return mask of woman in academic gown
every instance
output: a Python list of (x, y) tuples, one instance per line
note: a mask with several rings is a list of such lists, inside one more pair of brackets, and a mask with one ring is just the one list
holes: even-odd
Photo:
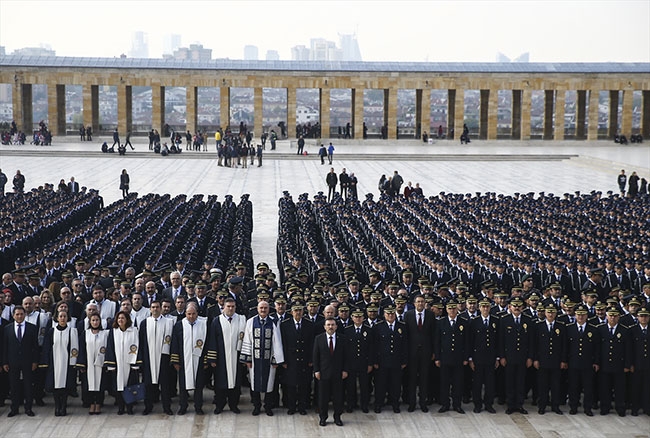
[(123, 415), (126, 411), (129, 415), (133, 415), (133, 404), (127, 405), (123, 397), (124, 388), (130, 385), (137, 383), (137, 370), (140, 364), (138, 360), (139, 338), (137, 328), (132, 326), (132, 321), (129, 313), (121, 310), (116, 316), (112, 328), (109, 332), (107, 343), (106, 356), (105, 363), (109, 372), (113, 375), (111, 377), (114, 388), (117, 392), (116, 396), (118, 404), (118, 415)]
[(81, 369), (82, 393), (86, 394), (85, 399), (90, 404), (89, 409), (89, 415), (99, 415), (101, 412), (101, 407), (103, 403), (107, 380), (105, 368), (105, 360), (106, 348), (108, 340), (109, 330), (103, 330), (101, 315), (94, 314), (89, 317), (89, 327), (81, 333), (80, 340), (80, 354), (78, 365)]
[(77, 330), (72, 324), (68, 324), (69, 320), (69, 315), (67, 311), (61, 309), (56, 315), (57, 324), (48, 330), (44, 338), (41, 362), (41, 367), (46, 368), (46, 389), (54, 393), (55, 407), (55, 416), (67, 416), (67, 397), (68, 391), (74, 389), (76, 376), (75, 368), (79, 354), (79, 340)]

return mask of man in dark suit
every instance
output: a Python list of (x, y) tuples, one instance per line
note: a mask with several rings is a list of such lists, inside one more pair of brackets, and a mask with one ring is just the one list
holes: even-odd
[(217, 305), (217, 301), (213, 298), (206, 295), (207, 285), (200, 280), (195, 286), (195, 291), (196, 295), (187, 301), (187, 303), (194, 302), (198, 304), (199, 316), (204, 317), (208, 317), (208, 309), (212, 307)]
[(162, 290), (163, 298), (170, 298), (174, 303), (178, 295), (186, 296), (187, 294), (185, 287), (181, 285), (182, 279), (180, 272), (175, 271), (170, 274), (170, 278), (171, 286), (170, 286)]
[(500, 321), (499, 332), (499, 349), (500, 365), (505, 368), (506, 397), (507, 407), (506, 414), (517, 412), (524, 414), (528, 413), (523, 406), (526, 369), (532, 367), (532, 350), (534, 329), (532, 320), (522, 313), (523, 301), (517, 297), (510, 300), (510, 313), (503, 316)]
[(400, 412), (399, 404), (400, 388), (403, 370), (407, 364), (408, 356), (407, 352), (408, 342), (405, 324), (396, 321), (395, 306), (389, 305), (384, 310), (385, 320), (377, 324), (374, 328), (374, 367), (376, 371), (375, 413), (380, 413), (388, 393), (388, 400), (392, 405), (394, 414)]
[(69, 193), (75, 194), (79, 193), (79, 183), (75, 181), (74, 177), (72, 177), (71, 176), (70, 181), (68, 184), (68, 189)]
[(632, 382), (632, 386), (635, 390), (632, 399), (632, 406), (631, 415), (636, 416), (641, 407), (646, 415), (650, 415), (650, 314), (650, 304), (647, 304), (637, 312), (639, 323), (630, 329), (633, 346), (633, 351)]
[(319, 390), (319, 426), (325, 426), (328, 415), (328, 406), (331, 397), (333, 402), (334, 418), (336, 426), (343, 426), (341, 415), (343, 411), (343, 380), (348, 377), (345, 353), (345, 338), (337, 333), (338, 324), (334, 318), (329, 317), (324, 322), (325, 332), (315, 338), (313, 349), (313, 363), (314, 377), (318, 380)]
[(625, 417), (626, 375), (632, 366), (633, 352), (629, 329), (619, 324), (620, 312), (617, 307), (610, 307), (607, 311), (607, 323), (599, 326), (600, 354), (599, 386), (600, 396), (600, 415), (607, 415), (611, 409), (612, 389), (614, 394), (615, 409), (620, 417)]
[(545, 320), (536, 322), (533, 358), (533, 365), (538, 372), (537, 376), (539, 396), (538, 405), (538, 414), (543, 415), (548, 404), (549, 388), (551, 395), (551, 410), (559, 415), (563, 415), (559, 407), (560, 401), (561, 369), (566, 369), (565, 354), (565, 326), (561, 321), (556, 321), (557, 309), (552, 303), (545, 308)]
[(474, 413), (480, 413), (483, 405), (490, 414), (496, 412), (493, 406), (495, 394), (495, 381), (496, 375), (495, 371), (498, 366), (498, 358), (497, 342), (499, 325), (499, 319), (490, 314), (491, 303), (487, 296), (479, 302), (480, 315), (469, 322), (468, 344), (468, 361), (473, 373), (473, 391)]
[(453, 299), (446, 303), (447, 316), (437, 321), (434, 342), (435, 365), (440, 369), (441, 407), (438, 412), (442, 413), (448, 411), (450, 407), (450, 394), (453, 409), (460, 414), (465, 414), (461, 404), (462, 400), (464, 366), (468, 364), (467, 356), (465, 351), (467, 339), (466, 321), (458, 317), (458, 302)]
[(568, 363), (569, 401), (570, 415), (577, 415), (577, 408), (580, 398), (580, 391), (584, 392), (583, 403), (584, 411), (587, 416), (593, 416), (592, 409), (594, 397), (594, 384), (595, 374), (599, 367), (598, 349), (599, 341), (597, 328), (587, 322), (588, 316), (588, 309), (586, 305), (580, 305), (576, 310), (576, 323), (568, 324), (566, 328), (567, 337), (564, 361)]
[(417, 295), (414, 300), (415, 309), (406, 312), (405, 317), (405, 323), (408, 335), (408, 393), (409, 403), (408, 412), (414, 412), (416, 404), (416, 390), (419, 386), (419, 395), (420, 407), (423, 412), (428, 412), (427, 402), (431, 364), (433, 360), (434, 336), (436, 321), (434, 314), (430, 311), (425, 309), (426, 302), (423, 295)]
[(22, 306), (16, 306), (13, 311), (14, 322), (5, 326), (3, 330), (2, 349), (2, 364), (4, 372), (8, 373), (11, 393), (11, 407), (8, 417), (12, 417), (18, 414), (19, 407), (24, 401), (25, 413), (29, 416), (34, 416), (32, 409), (33, 398), (32, 393), (33, 375), (37, 367), (39, 359), (38, 354), (38, 335), (36, 327), (31, 324), (25, 322), (26, 313)]
[(348, 326), (345, 330), (347, 352), (346, 350), (346, 356), (348, 360), (349, 374), (346, 384), (347, 412), (351, 413), (357, 406), (357, 380), (359, 384), (360, 407), (364, 413), (368, 413), (369, 409), (370, 389), (370, 372), (372, 371), (373, 359), (373, 331), (368, 325), (364, 324), (364, 312), (361, 310), (356, 310), (352, 312), (353, 325)]
[(301, 415), (306, 415), (310, 388), (314, 334), (314, 328), (312, 322), (303, 318), (304, 307), (302, 303), (292, 304), (291, 313), (293, 317), (286, 319), (280, 323), (280, 327), (284, 354), (283, 390), (286, 392), (288, 415), (292, 415), (298, 410)]

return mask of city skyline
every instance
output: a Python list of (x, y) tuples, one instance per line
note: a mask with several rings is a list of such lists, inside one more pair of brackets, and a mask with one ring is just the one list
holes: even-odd
[[(650, 3), (644, 0), (543, 2), (530, 0), (517, 2), (468, 1), (458, 2), (435, 1), (429, 2), (418, 1), (370, 3), (366, 1), (332, 2), (311, 1), (298, 4), (293, 2), (210, 2), (206, 1), (164, 2), (162, 8), (153, 8), (151, 2), (141, 1), (89, 2), (17, 0), (3, 0), (0, 4), (0, 43), (8, 54), (20, 48), (48, 45), (60, 56), (118, 57), (130, 53), (132, 33), (140, 31), (148, 35), (149, 57), (162, 58), (165, 36), (172, 34), (180, 34), (183, 47), (198, 43), (212, 50), (212, 58), (242, 59), (245, 45), (256, 45), (261, 55), (275, 49), (282, 60), (291, 60), (291, 48), (317, 38), (338, 42), (340, 34), (356, 34), (364, 61), (494, 62), (497, 51), (512, 57), (529, 51), (531, 62), (650, 62), (650, 29), (647, 25)], [(314, 26), (313, 16), (317, 16), (321, 26)], [(50, 23), (57, 23), (57, 32), (53, 32)]]

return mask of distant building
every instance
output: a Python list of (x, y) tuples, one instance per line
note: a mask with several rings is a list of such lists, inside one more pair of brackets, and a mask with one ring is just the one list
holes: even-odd
[(56, 56), (55, 51), (48, 47), (28, 47), (14, 50), (13, 55), (26, 56)]
[(172, 55), (167, 55), (163, 54), (163, 58), (171, 58), (181, 60), (189, 60), (208, 61), (212, 59), (212, 49), (205, 48), (200, 44), (192, 44), (188, 47), (181, 47), (174, 51)]
[(335, 43), (331, 41), (326, 40), (322, 38), (315, 38), (310, 40), (310, 61), (338, 61), (342, 60), (342, 50), (337, 48)]
[(258, 60), (258, 47), (253, 45), (246, 45), (244, 48), (244, 60)]
[(509, 63), (513, 62), (518, 63), (528, 63), (529, 61), (529, 52), (526, 52), (517, 57), (513, 59), (511, 59), (507, 56), (500, 52), (497, 52), (495, 61), (501, 63)]
[(339, 35), (341, 51), (342, 51), (342, 61), (354, 61), (361, 62), (362, 58), (356, 36), (356, 34), (343, 34)]
[(171, 55), (175, 51), (181, 46), (181, 36), (178, 34), (165, 34), (163, 41), (163, 54), (167, 54)]
[(299, 105), (296, 109), (296, 123), (301, 125), (309, 123), (314, 124), (319, 121), (319, 113), (315, 108)]
[(148, 42), (148, 38), (146, 33), (141, 31), (137, 31), (132, 33), (132, 44), (131, 49), (129, 52), (129, 56), (133, 58), (149, 58)]
[(0, 46), (0, 56), (5, 56), (6, 54), (5, 48), (4, 46)]
[(275, 61), (280, 60), (280, 58), (279, 53), (275, 50), (267, 50), (266, 55), (266, 60), (269, 61)]
[(292, 57), (291, 59), (295, 61), (309, 61), (310, 57), (310, 49), (303, 45), (300, 45), (292, 47), (291, 51)]

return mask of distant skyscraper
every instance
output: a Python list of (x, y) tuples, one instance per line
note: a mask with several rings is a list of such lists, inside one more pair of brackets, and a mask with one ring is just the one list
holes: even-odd
[(46, 46), (40, 47), (28, 47), (14, 50), (12, 54), (14, 55), (27, 56), (56, 56), (56, 52), (50, 48), (52, 47)]
[(5, 56), (6, 52), (5, 53), (5, 48), (4, 46), (0, 46), (0, 56)]
[(181, 35), (177, 34), (165, 34), (163, 41), (163, 54), (171, 54), (178, 49), (181, 45)]
[(244, 60), (258, 60), (258, 47), (253, 45), (246, 45), (244, 48)]
[(356, 36), (356, 34), (343, 34), (339, 35), (343, 61), (362, 61), (360, 50)]
[(280, 58), (279, 53), (275, 50), (267, 50), (266, 55), (266, 60), (269, 61), (275, 61), (280, 60)]
[(132, 46), (130, 51), (129, 56), (133, 58), (148, 58), (149, 55), (148, 50), (148, 41), (147, 34), (141, 31), (137, 31), (132, 33)]
[(518, 63), (528, 63), (529, 61), (529, 52), (526, 52), (517, 57), (513, 59), (511, 59), (502, 53), (501, 52), (497, 52), (495, 61), (497, 62), (504, 63), (509, 63), (513, 62)]
[(178, 48), (172, 55), (164, 54), (162, 58), (171, 58), (181, 60), (187, 60), (208, 61), (212, 59), (212, 49), (205, 48), (200, 44), (191, 44), (189, 48), (185, 47)]
[(507, 63), (511, 62), (511, 59), (502, 53), (501, 52), (497, 52), (495, 59), (495, 62), (503, 63)]
[(300, 45), (292, 47), (291, 51), (292, 55), (292, 60), (297, 61), (308, 61), (310, 58), (310, 49), (303, 45)]

